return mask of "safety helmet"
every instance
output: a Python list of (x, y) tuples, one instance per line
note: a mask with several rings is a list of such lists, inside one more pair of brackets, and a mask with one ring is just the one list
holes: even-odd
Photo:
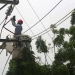
[(17, 23), (22, 24), (23, 24), (23, 22), (20, 18), (17, 22)]

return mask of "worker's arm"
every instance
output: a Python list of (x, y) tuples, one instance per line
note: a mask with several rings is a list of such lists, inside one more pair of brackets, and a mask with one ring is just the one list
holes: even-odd
[(12, 24), (12, 25), (16, 27), (18, 25), (14, 22), (16, 21), (11, 20)]
[(17, 25), (15, 22), (16, 20), (14, 15), (11, 19), (12, 25), (16, 27)]

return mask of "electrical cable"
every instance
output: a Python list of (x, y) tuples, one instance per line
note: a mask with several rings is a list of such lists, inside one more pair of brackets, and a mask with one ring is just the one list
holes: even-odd
[(3, 50), (3, 48), (0, 53), (1, 54)]
[(5, 18), (0, 24), (1, 25), (5, 20)]
[(7, 4), (4, 5), (0, 8), (0, 10), (4, 8)]
[(49, 56), (50, 55), (46, 54), (49, 58), (51, 62), (53, 62)]
[(65, 21), (70, 17), (71, 17), (71, 15), (69, 16), (61, 22), (55, 26), (58, 26)]
[[(32, 6), (28, 0), (27, 1), (32, 9), (39, 20), (41, 19), (39, 17)], [(44, 22), (40, 21), (42, 25), (44, 28), (45, 30), (46, 28), (43, 23)], [(51, 39), (52, 39), (49, 33), (48, 34)]]
[(20, 15), (23, 19), (26, 24), (32, 33), (34, 36), (34, 34), (27, 23), (21, 14), (17, 7), (15, 6), (16, 9)]
[(5, 29), (13, 34), (15, 34), (15, 33), (11, 31), (5, 27), (4, 26)]
[[(5, 20), (5, 18), (0, 24), (1, 25)], [(1, 28), (0, 39), (1, 37), (2, 30)], [(3, 49), (0, 51), (0, 55), (2, 53)]]
[(3, 26), (2, 27), (0, 35), (0, 39), (1, 37), (2, 31), (4, 27), (10, 20), (6, 23), (6, 21), (8, 17), (11, 13), (13, 10), (15, 6), (14, 4), (12, 8), (12, 3), (11, 6), (10, 5), (8, 12), (7, 10), (6, 16), (4, 20), (1, 22), (5, 21)]
[(5, 25), (7, 19), (5, 19), (4, 25), (2, 27), (0, 34), (0, 39), (1, 37), (1, 36), (3, 28)]
[[(41, 36), (52, 30), (52, 29), (48, 30), (49, 28), (47, 28), (47, 29), (39, 33), (34, 36), (32, 36), (33, 39), (32, 40), (36, 39), (37, 37), (35, 37), (35, 36), (37, 36), (37, 35), (41, 34), (40, 36)], [(58, 24), (56, 26), (60, 25), (62, 23), (67, 20), (71, 15), (61, 22), (61, 23)], [(45, 33), (43, 33), (44, 31)], [(35, 37), (34, 39), (33, 37)], [(40, 33), (43, 33), (43, 34)], [(47, 30), (48, 30), (48, 31)], [(46, 32), (45, 31), (46, 31)]]
[[(67, 19), (64, 20), (68, 19), (66, 18), (69, 14), (71, 14), (74, 9), (71, 11), (66, 15), (54, 24), (56, 25), (56, 24), (60, 25), (62, 22), (59, 24), (57, 24), (65, 18)], [(31, 37), (34, 37), (40, 34), (49, 29), (51, 28), (48, 28), (43, 31)], [(71, 15), (68, 17), (69, 18)], [(64, 22), (64, 21), (63, 20), (63, 22)]]
[(45, 66), (47, 62), (48, 65), (46, 54), (47, 53), (44, 53), (45, 59)]
[(3, 75), (4, 72), (7, 64), (11, 55), (12, 54), (10, 54), (5, 64), (2, 74)]
[[(10, 32), (14, 34), (13, 32), (4, 27), (10, 20), (6, 23), (4, 23), (4, 25), (1, 30), (0, 37), (1, 39), (1, 35), (3, 27)], [(0, 55), (2, 53), (3, 49), (0, 51)], [(4, 20), (5, 20), (5, 19), (4, 18)]]
[(50, 12), (60, 4), (62, 0), (56, 4), (48, 13), (44, 16), (37, 22), (27, 30), (26, 31), (21, 34), (23, 34), (32, 28), (42, 20), (49, 14), (50, 14)]
[(75, 10), (75, 9), (73, 9), (72, 11), (71, 11), (61, 19), (57, 22), (54, 24), (57, 24), (58, 23), (66, 17), (73, 12), (73, 11), (74, 10)]
[(8, 20), (3, 27), (8, 31), (12, 33), (13, 34), (15, 33), (11, 31), (4, 26), (12, 20), (10, 18), (9, 22)]

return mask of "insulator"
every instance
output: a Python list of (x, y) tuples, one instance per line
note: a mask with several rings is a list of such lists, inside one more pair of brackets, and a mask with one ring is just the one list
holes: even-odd
[(13, 10), (12, 4), (11, 6), (9, 6), (6, 13), (4, 13), (8, 16), (10, 16)]

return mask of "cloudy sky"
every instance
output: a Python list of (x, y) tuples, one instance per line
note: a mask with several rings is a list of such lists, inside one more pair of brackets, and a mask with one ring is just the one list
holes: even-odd
[[(16, 22), (18, 19), (22, 19), (24, 21), (23, 26), (23, 30), (22, 32), (26, 31), (27, 29), (30, 29), (28, 28), (34, 25), (35, 23), (36, 25), (34, 27), (30, 30), (29, 30), (25, 33), (23, 34), (26, 34), (32, 37), (33, 36), (41, 32), (46, 28), (50, 27), (51, 24), (54, 24), (62, 18), (71, 11), (75, 8), (75, 0), (61, 0), (63, 1), (59, 0), (20, 0), (19, 4), (17, 5), (16, 6), (13, 11), (11, 15), (8, 17), (7, 21), (14, 15), (16, 15)], [(8, 56), (6, 56), (6, 51), (4, 50), (0, 55), (0, 61), (1, 59), (0, 64), (0, 75), (1, 75), (6, 62), (8, 58)], [(52, 42), (52, 39), (50, 39), (54, 36), (53, 35), (50, 31), (49, 33), (43, 35), (42, 37), (45, 41), (46, 39), (47, 45)], [(0, 22), (2, 22), (2, 21), (5, 17), (6, 16), (5, 13), (6, 12), (9, 5), (6, 6), (6, 7), (1, 10), (0, 11)], [(71, 17), (57, 27), (58, 29), (63, 27), (68, 28), (69, 28), (70, 24), (70, 21)], [(36, 38), (34, 41), (33, 39), (31, 44), (34, 52), (35, 52), (36, 56), (40, 56), (43, 62), (44, 62), (43, 54), (39, 55), (41, 54), (38, 55), (36, 51), (35, 44)], [(12, 37), (13, 35), (13, 34), (9, 32), (4, 29), (3, 29), (1, 38), (5, 38), (9, 33)], [(14, 28), (15, 29), (12, 25), (10, 21), (6, 26), (7, 28), (14, 32)], [(56, 4), (60, 1), (62, 2), (50, 13), (45, 17), (44, 17)], [(52, 61), (54, 60), (54, 54), (53, 50), (50, 50), (49, 53), (50, 54), (48, 54)], [(7, 66), (6, 66), (4, 74), (6, 73), (8, 67), (8, 63)], [(49, 64), (51, 64), (52, 63), (48, 57), (47, 56)], [(37, 25), (36, 23), (41, 19), (42, 18), (43, 18), (41, 22), (40, 21)], [(0, 26), (0, 30), (1, 28), (3, 24), (1, 25)], [(0, 4), (0, 8), (2, 5), (3, 4)], [(35, 10), (36, 14), (34, 13)], [(29, 4), (30, 2), (31, 6)], [(33, 9), (31, 7), (32, 5)], [(37, 13), (38, 17), (36, 15)], [(51, 38), (49, 36), (50, 34)], [(34, 8), (34, 11), (33, 10)], [(39, 16), (39, 19), (38, 18)]]

